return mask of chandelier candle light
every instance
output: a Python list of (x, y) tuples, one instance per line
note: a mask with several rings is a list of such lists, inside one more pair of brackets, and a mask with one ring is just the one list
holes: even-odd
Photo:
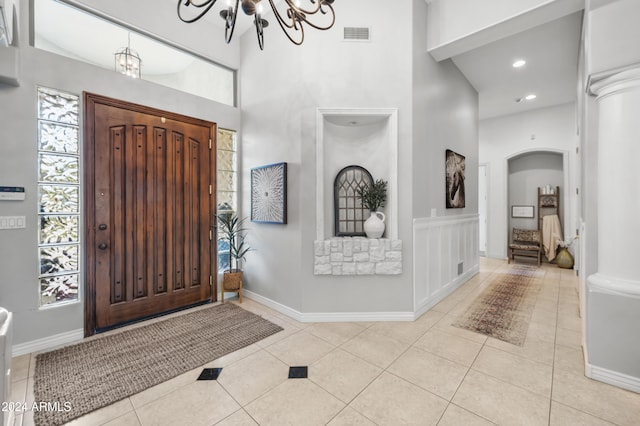
[[(263, 3), (268, 1), (278, 23), (291, 42), (300, 46), (304, 40), (304, 24), (319, 30), (328, 30), (335, 24), (335, 13), (332, 5), (335, 0), (282, 0), (285, 8), (285, 13), (281, 13), (273, 0), (227, 0), (227, 7), (220, 11), (220, 15), (225, 22), (225, 37), (226, 43), (230, 43), (234, 31), (239, 5), (247, 16), (254, 15), (254, 23), (260, 49), (264, 49), (264, 30), (269, 24), (267, 20), (262, 17), (264, 13)], [(213, 7), (217, 0), (205, 0), (200, 3), (189, 0), (178, 0), (177, 9), (178, 16), (184, 23), (192, 23), (197, 21), (201, 18)], [(191, 17), (185, 17), (184, 12), (189, 6), (193, 6), (192, 10), (202, 10)], [(306, 3), (305, 7), (300, 3)]]

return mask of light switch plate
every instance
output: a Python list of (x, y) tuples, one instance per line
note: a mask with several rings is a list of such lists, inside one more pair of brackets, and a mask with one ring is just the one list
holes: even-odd
[(0, 216), (0, 229), (22, 229), (26, 228), (26, 216)]

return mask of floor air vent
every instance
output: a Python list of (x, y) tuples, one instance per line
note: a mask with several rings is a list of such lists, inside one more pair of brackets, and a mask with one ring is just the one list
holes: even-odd
[(370, 41), (370, 27), (344, 27), (344, 41)]

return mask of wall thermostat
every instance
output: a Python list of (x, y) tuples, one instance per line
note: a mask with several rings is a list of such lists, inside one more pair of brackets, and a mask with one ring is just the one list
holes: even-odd
[(25, 200), (25, 187), (4, 186), (0, 186), (0, 201), (5, 201), (10, 200), (8, 201), (19, 200)]

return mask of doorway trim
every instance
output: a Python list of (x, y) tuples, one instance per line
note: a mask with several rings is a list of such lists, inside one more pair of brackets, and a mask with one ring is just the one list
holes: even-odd
[[(212, 188), (216, 188), (215, 156), (216, 150), (216, 123), (125, 101), (108, 97), (84, 91), (83, 96), (83, 137), (82, 144), (83, 156), (83, 180), (82, 202), (84, 214), (84, 225), (82, 231), (84, 235), (83, 241), (82, 260), (84, 264), (84, 336), (88, 337), (96, 333), (96, 292), (94, 255), (96, 243), (95, 229), (96, 225), (94, 216), (86, 213), (95, 211), (95, 202), (94, 191), (95, 185), (94, 164), (95, 158), (94, 121), (88, 117), (95, 117), (95, 110), (96, 104), (104, 105), (173, 120), (209, 128), (209, 137), (211, 148), (209, 155), (214, 167), (211, 180)], [(209, 262), (213, 269), (217, 264), (217, 247), (212, 242)], [(217, 280), (213, 281), (211, 289), (211, 301), (217, 301)], [(210, 211), (215, 212), (216, 203), (215, 196), (210, 196)], [(215, 236), (211, 241), (215, 241)]]
[(509, 204), (509, 161), (519, 156), (536, 153), (544, 153), (561, 154), (563, 158), (563, 183), (564, 187), (562, 199), (563, 207), (562, 229), (564, 234), (563, 239), (567, 235), (566, 230), (569, 223), (567, 219), (569, 212), (573, 210), (570, 204), (569, 189), (569, 151), (555, 148), (536, 147), (519, 151), (506, 156), (503, 163), (504, 169), (504, 173), (503, 177), (504, 187), (503, 198), (505, 202), (505, 224), (505, 241), (503, 242), (505, 250), (505, 260), (507, 256), (506, 248), (509, 244)]
[[(485, 221), (484, 227), (485, 233), (485, 248), (484, 252), (479, 251), (480, 254), (487, 258), (488, 248), (489, 223), (488, 216), (490, 197), (489, 190), (490, 162), (479, 162), (479, 168), (484, 166), (485, 174), (485, 181), (484, 194), (486, 198), (485, 205), (485, 213), (484, 211)], [(483, 225), (480, 221), (480, 210), (479, 213), (479, 223), (478, 221), (479, 232)], [(480, 198), (478, 198), (478, 205), (480, 205)]]

